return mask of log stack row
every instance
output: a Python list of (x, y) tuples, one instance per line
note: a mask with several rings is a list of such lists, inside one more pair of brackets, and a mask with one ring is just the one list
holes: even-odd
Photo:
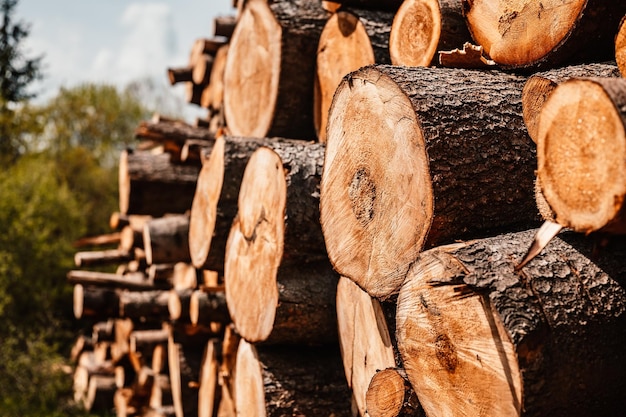
[[(95, 277), (96, 271), (75, 271), (68, 276), (75, 285), (75, 313), (96, 318), (93, 335), (75, 355), (86, 382), (75, 382), (77, 398), (88, 398), (92, 377), (101, 397), (114, 399), (117, 415), (213, 415), (507, 416), (620, 416), (625, 408), (626, 272), (623, 211), (626, 134), (623, 97), (626, 83), (620, 75), (625, 36), (620, 25), (626, 6), (603, 0), (572, 2), (429, 0), (313, 2), (301, 0), (237, 1), (238, 12), (221, 81), (225, 129), (197, 129), (163, 118), (140, 124), (136, 149), (122, 154), (120, 166), (120, 218), (128, 219), (128, 226), (108, 238), (119, 248), (96, 256), (103, 263), (135, 262), (111, 275)], [(521, 263), (532, 243), (542, 236), (541, 221), (569, 229), (542, 246), (530, 261)], [(192, 271), (188, 278), (155, 279), (172, 265)], [(107, 326), (116, 328), (112, 343), (101, 345), (94, 335)], [(136, 354), (138, 340), (150, 334), (158, 341)], [(159, 351), (167, 350), (167, 365), (159, 365)], [(140, 231), (130, 220), (143, 219)]]

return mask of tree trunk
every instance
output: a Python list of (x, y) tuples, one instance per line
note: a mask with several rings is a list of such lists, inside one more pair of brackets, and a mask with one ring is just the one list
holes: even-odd
[(329, 16), (317, 3), (306, 0), (292, 0), (271, 2), (257, 1), (247, 3), (239, 20), (231, 40), (226, 65), (224, 83), (224, 107), (227, 124), (232, 134), (239, 136), (268, 137), (276, 136), (306, 139), (315, 138), (312, 106), (315, 69), (315, 53), (322, 29)]
[(120, 212), (126, 214), (145, 214), (157, 217), (162, 216), (167, 213), (185, 213), (191, 206), (199, 170), (198, 166), (184, 165), (176, 165), (171, 162), (169, 154), (152, 155), (148, 152), (131, 152), (125, 151), (121, 153), (119, 168), (119, 196)]
[(184, 262), (190, 262), (189, 239), (189, 215), (171, 215), (160, 218), (154, 219), (146, 223), (143, 232), (143, 238), (147, 264), (158, 264)]
[(328, 113), (334, 93), (341, 80), (345, 75), (362, 67), (376, 63), (387, 64), (391, 63), (389, 52), (389, 36), (393, 19), (393, 13), (358, 9), (350, 10), (342, 9), (329, 18), (322, 31), (317, 49), (314, 104), (315, 125), (319, 141), (325, 142)]
[(462, 14), (460, 0), (406, 0), (395, 14), (389, 40), (389, 46), (391, 61), (394, 65), (409, 66), (428, 66), (437, 63), (437, 52), (460, 48), (471, 39), (467, 26)]
[(525, 78), (494, 71), (487, 72), (441, 68), (375, 66), (364, 68), (346, 77), (337, 90), (329, 118), (328, 137), (321, 187), (320, 214), (329, 257), (338, 273), (352, 279), (372, 296), (387, 297), (399, 288), (410, 265), (422, 249), (464, 238), (492, 234), (498, 231), (519, 230), (538, 224), (539, 217), (533, 201), (535, 146), (526, 133), (522, 118), (521, 93)]
[[(189, 238), (190, 256), (194, 265), (199, 268), (223, 272), (227, 238), (238, 209), (237, 205), (243, 174), (253, 152), (262, 147), (272, 148), (283, 160), (283, 164), (288, 170), (287, 183), (296, 183), (286, 191), (300, 202), (291, 209), (287, 208), (287, 221), (293, 223), (289, 218), (305, 219), (310, 228), (304, 232), (299, 228), (290, 234), (290, 246), (296, 241), (298, 246), (309, 240), (306, 244), (309, 248), (303, 248), (299, 251), (305, 256), (310, 252), (319, 254), (323, 239), (319, 225), (314, 224), (319, 222), (318, 178), (323, 160), (323, 148), (319, 145), (301, 141), (276, 138), (247, 138), (223, 136), (217, 139), (200, 173), (191, 211)], [(304, 214), (297, 213), (294, 209), (305, 208), (308, 212)], [(298, 192), (301, 196), (295, 197)]]
[(278, 417), (287, 415), (336, 416), (350, 416), (350, 400), (349, 392), (342, 376), (339, 353), (335, 348), (306, 348), (300, 347), (296, 350), (279, 346), (258, 348), (242, 340), (238, 347), (235, 378), (235, 400), (237, 415)]
[(588, 233), (598, 231), (609, 233), (626, 233), (626, 212), (623, 202), (626, 197), (626, 107), (626, 81), (622, 78), (596, 78), (592, 79), (572, 79), (557, 86), (542, 107), (537, 139), (537, 155), (539, 183), (544, 197), (555, 214), (557, 223), (577, 231)]
[(571, 78), (588, 77), (620, 77), (620, 73), (618, 67), (612, 62), (606, 62), (604, 63), (593, 63), (569, 66), (536, 73), (529, 77), (523, 88), (522, 95), (523, 117), (529, 135), (533, 141), (537, 142), (539, 115), (542, 107), (551, 92), (561, 83)]
[(508, 68), (545, 68), (554, 67), (565, 63), (603, 61), (614, 59), (614, 39), (620, 20), (626, 13), (626, 3), (609, 0), (580, 0), (565, 2), (558, 0), (542, 1), (526, 0), (513, 3), (503, 0), (463, 0), (463, 8), (468, 27), (474, 39), (498, 65)]
[(373, 417), (394, 417), (398, 416), (407, 417), (426, 417), (417, 397), (407, 378), (406, 373), (402, 370), (391, 368), (376, 371), (367, 389), (366, 399), (368, 416)]
[(106, 265), (125, 262), (132, 260), (134, 256), (132, 253), (123, 249), (109, 249), (111, 250), (91, 251), (80, 251), (75, 253), (74, 258), (75, 265), (78, 267), (84, 267)]
[(352, 396), (357, 406), (360, 415), (365, 416), (368, 409), (366, 405), (366, 395), (371, 379), (378, 370), (396, 366), (394, 351), (383, 311), (379, 302), (371, 297), (348, 278), (342, 277), (338, 281), (336, 300), (338, 330), (343, 366), (347, 382), (352, 391)]
[(485, 416), (561, 416), (620, 415), (626, 406), (624, 373), (626, 369), (623, 347), (626, 340), (626, 293), (624, 286), (626, 246), (622, 240), (610, 247), (593, 263), (590, 258), (594, 242), (574, 233), (564, 233), (553, 239), (543, 251), (520, 271), (516, 269), (536, 231), (522, 232), (435, 248), (421, 254), (402, 287), (397, 302), (397, 333), (398, 345), (407, 374), (428, 416), (458, 415)]

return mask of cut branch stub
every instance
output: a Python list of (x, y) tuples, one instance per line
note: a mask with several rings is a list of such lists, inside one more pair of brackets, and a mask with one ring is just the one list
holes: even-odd
[(476, 43), (483, 46), (486, 52), (495, 62), (504, 67), (517, 68), (549, 67), (572, 61), (588, 61), (608, 60), (614, 58), (614, 39), (620, 20), (626, 13), (626, 3), (609, 0), (577, 0), (565, 2), (561, 0), (548, 0), (544, 1), (526, 0), (513, 2), (509, 0), (463, 0), (463, 8), (468, 27)]
[(557, 416), (619, 415), (626, 404), (623, 394), (626, 384), (622, 377), (626, 368), (623, 346), (626, 341), (626, 292), (623, 287), (625, 246), (623, 240), (605, 249), (605, 253), (592, 262), (593, 241), (575, 233), (563, 233), (551, 241), (544, 251), (519, 272), (515, 270), (535, 232), (531, 230), (468, 242), (438, 247), (422, 253), (412, 268), (399, 294), (397, 304), (397, 341), (407, 375), (428, 416), (453, 415), (482, 416)]
[(423, 248), (507, 229), (521, 230), (538, 224), (538, 215), (533, 200), (535, 146), (526, 133), (521, 114), (521, 91), (526, 78), (494, 71), (485, 77), (485, 72), (439, 68), (374, 66), (361, 69), (347, 76), (338, 87), (329, 116), (328, 134), (321, 186), (320, 205), (321, 223), (330, 260), (338, 273), (351, 279), (374, 297), (387, 297), (399, 287), (409, 267)]
[(312, 106), (315, 65), (315, 52), (322, 29), (329, 15), (317, 3), (305, 0), (271, 2), (259, 1), (247, 2), (231, 39), (224, 77), (224, 109), (228, 127), (234, 135), (259, 137), (276, 136), (311, 139), (315, 137)]
[(556, 87), (542, 108), (539, 123), (537, 148), (538, 174), (543, 195), (556, 215), (556, 222), (580, 232), (588, 233), (599, 230), (612, 233), (626, 233), (626, 218), (623, 207), (626, 196), (626, 90), (626, 81), (622, 78), (597, 78), (593, 79), (573, 79), (565, 82)]
[(389, 53), (388, 49), (390, 26), (393, 17), (392, 13), (341, 10), (332, 15), (327, 21), (321, 34), (317, 50), (314, 107), (316, 129), (319, 140), (324, 142), (326, 138), (326, 129), (328, 114), (333, 95), (343, 76), (364, 66), (376, 63), (390, 63)]
[(389, 47), (392, 63), (396, 65), (411, 66), (428, 66), (436, 62), (437, 51), (460, 48), (471, 38), (462, 14), (460, 1), (446, 0), (406, 0), (396, 12), (390, 34)]

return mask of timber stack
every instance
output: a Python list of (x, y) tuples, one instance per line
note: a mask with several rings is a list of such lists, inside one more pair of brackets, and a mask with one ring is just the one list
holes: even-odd
[(626, 5), (607, 0), (574, 1), (434, 0), (356, 0), (311, 2), (304, 0), (235, 0), (236, 18), (216, 19), (214, 38), (200, 38), (193, 46), (187, 67), (167, 70), (171, 81), (190, 86), (189, 102), (209, 109), (210, 123), (195, 126), (159, 115), (137, 126), (137, 146), (120, 154), (120, 209), (111, 218), (112, 234), (83, 239), (68, 280), (74, 287), (75, 318), (88, 321), (92, 334), (79, 337), (72, 354), (76, 364), (74, 397), (91, 409), (114, 409), (117, 416), (280, 416), (287, 415), (475, 417), (620, 416), (626, 408), (626, 240), (626, 80)]

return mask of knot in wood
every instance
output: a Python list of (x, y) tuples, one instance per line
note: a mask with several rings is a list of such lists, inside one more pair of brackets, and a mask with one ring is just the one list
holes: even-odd
[(368, 171), (366, 168), (359, 168), (354, 175), (349, 187), (348, 192), (353, 212), (358, 221), (363, 227), (367, 226), (374, 216), (374, 206), (376, 198), (376, 185), (372, 180)]
[(451, 341), (448, 336), (444, 334), (439, 334), (435, 340), (436, 356), (437, 358), (446, 371), (450, 373), (454, 373), (458, 364), (458, 357), (454, 345)]

